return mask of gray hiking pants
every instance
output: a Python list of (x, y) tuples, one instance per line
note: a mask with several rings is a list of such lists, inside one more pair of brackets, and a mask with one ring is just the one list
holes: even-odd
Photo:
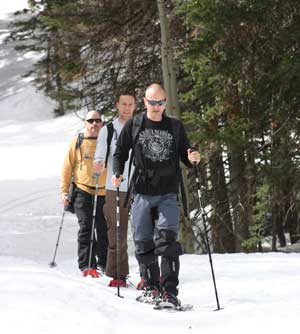
[[(179, 207), (177, 194), (171, 193), (166, 195), (154, 196), (135, 194), (132, 209), (132, 223), (134, 230), (134, 236), (136, 252), (136, 257), (140, 265), (140, 270), (146, 284), (151, 288), (156, 287), (160, 284), (163, 292), (168, 292), (177, 295), (178, 291), (179, 257), (182, 253), (182, 249), (180, 244), (177, 240), (179, 224)], [(157, 210), (157, 218), (156, 223), (153, 222), (153, 207)], [(161, 267), (159, 271), (157, 257), (161, 256)], [(158, 276), (161, 269), (161, 277)]]
[(173, 231), (177, 236), (179, 225), (179, 206), (177, 196), (174, 192), (169, 194), (154, 196), (138, 194), (134, 194), (134, 199), (131, 210), (132, 219), (132, 223), (134, 230), (134, 237), (135, 241), (141, 241), (152, 240), (154, 236), (154, 231), (152, 218), (151, 209), (155, 207), (157, 208), (158, 215), (158, 219), (156, 225), (157, 231), (162, 230), (168, 230)]

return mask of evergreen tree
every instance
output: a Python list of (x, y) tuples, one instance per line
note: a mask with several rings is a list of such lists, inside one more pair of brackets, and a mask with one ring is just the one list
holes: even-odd
[[(162, 80), (162, 76), (160, 64), (160, 30), (157, 21), (157, 11), (156, 4), (151, 1), (140, 2), (135, 0), (127, 1), (72, 1), (44, 0), (42, 1), (31, 1), (31, 15), (15, 24), (15, 31), (11, 37), (22, 42), (22, 48), (29, 50), (43, 51), (43, 57), (36, 65), (35, 71), (37, 75), (35, 83), (54, 99), (65, 104), (65, 109), (75, 109), (85, 105), (89, 109), (97, 109), (103, 112), (110, 111), (114, 107), (116, 96), (123, 91), (141, 94), (148, 83)], [(26, 44), (23, 36), (26, 32)]]
[[(293, 1), (277, 1), (259, 0), (230, 1), (193, 0), (182, 3), (180, 8), (186, 19), (190, 32), (190, 44), (185, 59), (186, 71), (193, 84), (186, 94), (186, 98), (195, 114), (188, 115), (189, 120), (196, 125), (201, 134), (197, 137), (203, 147), (210, 147), (209, 157), (217, 156), (216, 152), (222, 148), (221, 156), (227, 158), (219, 169), (227, 170), (227, 180), (228, 201), (214, 202), (214, 207), (226, 202), (230, 204), (233, 223), (224, 227), (235, 234), (235, 251), (256, 249), (261, 236), (261, 231), (255, 219), (257, 211), (257, 195), (260, 188), (266, 184), (270, 186), (270, 202), (266, 202), (265, 211), (273, 211), (273, 250), (277, 236), (284, 245), (284, 222), (289, 218), (288, 226), (292, 225), (295, 240), (295, 232), (299, 226), (297, 196), (299, 196), (299, 181), (293, 175), (298, 174), (298, 142), (299, 124), (296, 111), (299, 107), (299, 26), (300, 3)], [(271, 140), (270, 118), (278, 125), (273, 137), (271, 146), (266, 144)], [(218, 218), (221, 223), (228, 210), (220, 217), (214, 216), (213, 224)], [(213, 182), (212, 187), (219, 187)], [(233, 231), (229, 230), (234, 225)]]

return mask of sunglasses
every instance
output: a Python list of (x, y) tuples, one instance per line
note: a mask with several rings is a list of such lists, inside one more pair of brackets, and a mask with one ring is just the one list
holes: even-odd
[(101, 123), (102, 122), (101, 118), (96, 118), (98, 119), (88, 119), (85, 121), (91, 124), (95, 123), (93, 122), (97, 123)]
[(162, 106), (166, 103), (166, 99), (157, 101), (158, 100), (150, 100), (146, 99), (148, 103), (152, 106), (159, 105), (157, 106)]

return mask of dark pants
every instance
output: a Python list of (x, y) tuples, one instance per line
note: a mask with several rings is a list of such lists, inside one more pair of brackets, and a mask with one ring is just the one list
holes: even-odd
[[(160, 288), (164, 291), (177, 295), (178, 291), (177, 287), (179, 283), (178, 277), (179, 275), (179, 257), (182, 253), (182, 249), (180, 244), (177, 240), (179, 221), (179, 208), (177, 194), (170, 194), (155, 196), (135, 194), (132, 209), (132, 224), (134, 228), (134, 236), (136, 251), (136, 256), (140, 266), (141, 273), (147, 285)], [(155, 225), (153, 223), (153, 208), (157, 209), (157, 221)], [(159, 270), (158, 261), (158, 256), (161, 256), (161, 265)], [(161, 278), (159, 276), (161, 271)]]
[[(89, 267), (90, 246), (91, 242), (92, 232), (93, 216), (94, 196), (78, 188), (76, 189), (74, 206), (79, 225), (78, 238), (78, 261), (79, 269), (83, 270)], [(108, 242), (106, 221), (103, 212), (103, 208), (105, 201), (105, 196), (98, 196), (97, 198), (96, 217), (95, 215), (94, 235), (92, 247), (91, 268), (96, 268), (97, 264), (104, 267), (106, 266), (107, 252)]]

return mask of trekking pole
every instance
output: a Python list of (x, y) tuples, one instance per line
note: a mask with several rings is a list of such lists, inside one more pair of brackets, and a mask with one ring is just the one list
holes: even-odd
[[(117, 187), (116, 200), (116, 238), (117, 258), (117, 296), (121, 298), (123, 298), (124, 297), (120, 295), (120, 196), (119, 187)], [(118, 174), (116, 177), (119, 178)]]
[(91, 264), (92, 252), (94, 240), (94, 233), (96, 216), (97, 202), (99, 185), (98, 184), (99, 174), (94, 174), (95, 181), (96, 183), (95, 187), (95, 191), (93, 207), (93, 212), (92, 227), (90, 241), (89, 257), (88, 266), (88, 275), (90, 274), (91, 276)]
[(64, 210), (61, 218), (57, 240), (54, 253), (52, 261), (49, 264), (50, 268), (56, 267), (58, 265), (55, 262), (56, 255), (58, 247), (61, 234), (63, 224), (65, 213), (66, 212), (64, 208)]
[(213, 266), (212, 257), (209, 242), (208, 233), (206, 223), (206, 219), (204, 209), (204, 207), (202, 203), (201, 192), (200, 183), (198, 175), (198, 166), (199, 165), (195, 164), (193, 166), (196, 180), (198, 197), (199, 203), (199, 208), (201, 212), (204, 227), (206, 244), (207, 250), (209, 257), (209, 259), (211, 270), (213, 281), (215, 294), (217, 305), (217, 309), (214, 311), (217, 311), (221, 309), (220, 307), (217, 289), (214, 271)]

